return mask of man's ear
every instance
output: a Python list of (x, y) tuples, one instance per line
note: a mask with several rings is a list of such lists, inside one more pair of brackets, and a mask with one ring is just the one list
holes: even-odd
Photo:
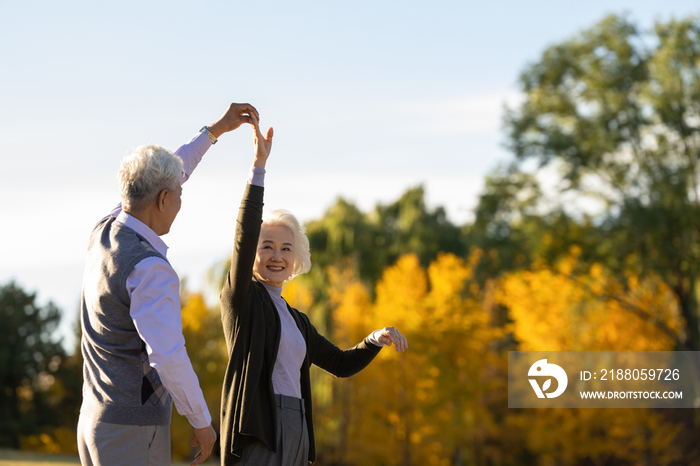
[(157, 206), (159, 211), (164, 211), (165, 209), (165, 200), (168, 195), (169, 195), (169, 190), (165, 189), (158, 193), (157, 199), (156, 197), (157, 202)]

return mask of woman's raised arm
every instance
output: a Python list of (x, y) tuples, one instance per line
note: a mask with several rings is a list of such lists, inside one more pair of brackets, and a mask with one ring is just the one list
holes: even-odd
[[(262, 186), (248, 184), (241, 202), (236, 227), (230, 268), (221, 293), (222, 317), (225, 334), (235, 328), (236, 310), (246, 308), (242, 304), (248, 295), (251, 284), (258, 240), (262, 223), (263, 197), (264, 190)], [(255, 146), (254, 165), (259, 168), (264, 168), (271, 149), (273, 130), (269, 129), (265, 138), (261, 134), (258, 120), (255, 115), (251, 115), (252, 123), (254, 127), (254, 138)]]

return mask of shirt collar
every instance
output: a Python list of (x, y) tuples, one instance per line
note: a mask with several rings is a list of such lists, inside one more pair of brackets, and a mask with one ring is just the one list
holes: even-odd
[(268, 284), (264, 282), (260, 281), (267, 290), (270, 295), (272, 296), (281, 297), (282, 292), (282, 288), (276, 287)]
[(116, 218), (116, 220), (135, 231), (146, 239), (162, 256), (166, 257), (168, 249), (168, 247), (162, 239), (150, 228), (142, 222), (124, 211), (122, 211)]

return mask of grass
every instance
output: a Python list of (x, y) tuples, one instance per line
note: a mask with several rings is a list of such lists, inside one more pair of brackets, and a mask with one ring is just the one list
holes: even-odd
[[(78, 455), (64, 454), (39, 453), (4, 449), (0, 449), (0, 466), (80, 466), (80, 461)], [(172, 463), (173, 466), (188, 466), (190, 463)]]
[(80, 465), (79, 455), (41, 453), (20, 451), (14, 450), (0, 449), (0, 466), (34, 466), (57, 465)]

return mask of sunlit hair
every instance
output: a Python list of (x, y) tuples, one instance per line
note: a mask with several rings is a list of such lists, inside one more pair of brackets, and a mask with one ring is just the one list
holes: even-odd
[(282, 209), (273, 211), (267, 219), (263, 222), (262, 226), (284, 226), (290, 229), (294, 238), (294, 265), (292, 273), (288, 280), (292, 279), (296, 276), (308, 272), (311, 267), (309, 241), (305, 233), (306, 229), (301, 225), (297, 219), (291, 212)]
[(165, 189), (173, 191), (178, 187), (183, 169), (183, 164), (181, 159), (168, 150), (156, 145), (147, 145), (136, 148), (133, 152), (123, 159), (119, 172), (120, 190), (123, 209), (127, 212), (139, 212), (153, 202), (159, 192)]

